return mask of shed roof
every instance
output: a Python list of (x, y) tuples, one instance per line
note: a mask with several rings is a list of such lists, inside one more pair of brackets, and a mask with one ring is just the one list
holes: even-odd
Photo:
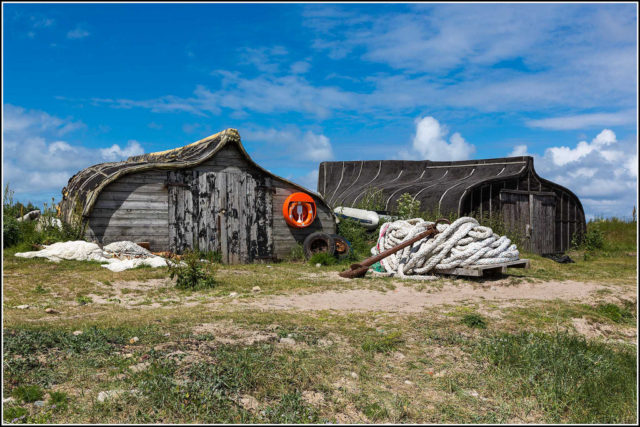
[(88, 217), (100, 193), (107, 185), (121, 177), (128, 174), (154, 169), (179, 169), (196, 166), (212, 157), (227, 144), (235, 144), (249, 163), (265, 173), (285, 182), (302, 191), (311, 193), (324, 202), (322, 196), (283, 178), (275, 175), (261, 167), (251, 159), (242, 145), (238, 130), (230, 128), (185, 146), (160, 152), (150, 153), (129, 157), (126, 161), (116, 162), (110, 162), (94, 165), (80, 171), (70, 178), (68, 184), (62, 191), (63, 196), (60, 206), (62, 218), (66, 221), (71, 221), (75, 206), (79, 206), (83, 217)]
[(320, 164), (318, 186), (318, 190), (332, 207), (341, 206), (355, 207), (369, 189), (381, 189), (384, 196), (385, 211), (391, 209), (398, 198), (404, 193), (408, 193), (421, 202), (423, 208), (435, 208), (443, 212), (450, 211), (459, 212), (461, 198), (476, 186), (496, 181), (524, 176), (530, 171), (535, 174), (533, 167), (533, 158), (529, 156), (514, 157), (458, 161), (407, 161), (395, 160), (324, 162)]

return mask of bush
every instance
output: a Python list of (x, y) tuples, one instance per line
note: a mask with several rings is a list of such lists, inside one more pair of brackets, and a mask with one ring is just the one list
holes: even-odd
[(604, 234), (597, 228), (593, 227), (589, 227), (587, 233), (585, 233), (582, 244), (582, 247), (587, 251), (592, 252), (596, 250), (602, 249), (604, 246)]
[(397, 215), (402, 219), (410, 219), (418, 217), (420, 210), (420, 206), (421, 202), (419, 200), (415, 200), (409, 193), (405, 193), (400, 196), (397, 202)]
[(177, 278), (176, 287), (180, 289), (198, 289), (211, 288), (215, 287), (216, 283), (214, 275), (215, 271), (213, 264), (200, 261), (199, 251), (186, 250), (182, 256), (180, 261), (167, 260), (169, 275), (171, 279)]
[(15, 398), (20, 400), (25, 403), (34, 402), (42, 399), (44, 395), (44, 392), (40, 386), (36, 385), (26, 385), (24, 386), (19, 386), (14, 389), (12, 394)]
[(483, 317), (477, 314), (473, 313), (472, 314), (468, 314), (463, 317), (461, 321), (464, 324), (472, 328), (476, 328), (485, 329), (487, 324)]
[(318, 264), (325, 265), (333, 265), (337, 263), (337, 260), (335, 256), (326, 252), (320, 252), (313, 254), (309, 260), (309, 264), (314, 265)]
[(299, 243), (297, 243), (284, 258), (286, 259), (284, 260), (291, 262), (300, 261), (304, 261), (306, 257), (305, 256), (303, 245)]
[(12, 216), (4, 215), (3, 220), (3, 248), (14, 246), (18, 244), (20, 240), (20, 223)]
[(385, 198), (382, 190), (374, 187), (368, 187), (365, 191), (361, 199), (354, 207), (358, 209), (368, 210), (373, 211), (381, 211), (385, 210)]
[(343, 237), (350, 242), (352, 250), (353, 258), (360, 256), (369, 256), (370, 247), (374, 245), (378, 234), (370, 233), (360, 224), (356, 220), (349, 218), (342, 218), (338, 224), (337, 229), (337, 234)]

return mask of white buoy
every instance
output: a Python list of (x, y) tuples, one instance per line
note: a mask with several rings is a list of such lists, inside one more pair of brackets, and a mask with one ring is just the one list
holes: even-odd
[(359, 222), (362, 226), (369, 230), (373, 230), (376, 229), (379, 223), (379, 216), (376, 212), (367, 210), (345, 207), (336, 207), (333, 212), (340, 218), (347, 218), (352, 219)]

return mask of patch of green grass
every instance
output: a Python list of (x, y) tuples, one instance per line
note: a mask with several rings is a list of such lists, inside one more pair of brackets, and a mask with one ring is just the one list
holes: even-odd
[(362, 345), (362, 349), (366, 352), (386, 353), (397, 349), (404, 341), (401, 336), (401, 332), (396, 331), (381, 336), (371, 337), (365, 340), (365, 341)]
[(373, 402), (365, 404), (361, 410), (368, 419), (372, 421), (377, 421), (381, 419), (388, 418), (389, 414), (385, 406), (377, 402)]
[(42, 399), (44, 395), (44, 390), (39, 386), (34, 384), (32, 385), (24, 385), (16, 387), (11, 394), (17, 399), (25, 403), (29, 403), (37, 401)]
[(481, 315), (474, 313), (470, 313), (472, 314), (467, 314), (462, 317), (461, 322), (469, 327), (474, 328), (485, 329), (487, 325), (486, 321)]
[(525, 332), (518, 334), (502, 334), (486, 338), (477, 347), (476, 356), (491, 363), (487, 374), (503, 392), (516, 398), (534, 397), (550, 422), (593, 423), (634, 423), (637, 406), (636, 383), (637, 372), (635, 353), (628, 348), (618, 348), (601, 343), (586, 341), (583, 337), (560, 333), (550, 334)]
[(605, 304), (600, 304), (596, 307), (596, 311), (600, 314), (608, 318), (616, 323), (635, 323), (634, 314), (627, 309), (611, 303), (607, 303)]
[(320, 264), (324, 266), (333, 265), (337, 264), (337, 260), (334, 255), (324, 252), (320, 252), (312, 255), (309, 260), (309, 264), (313, 265)]
[(39, 284), (34, 288), (34, 292), (38, 294), (45, 294), (49, 292), (49, 290), (43, 287), (43, 286)]
[(302, 398), (300, 393), (296, 392), (283, 395), (281, 400), (275, 405), (266, 408), (265, 413), (268, 423), (277, 424), (289, 424), (312, 423), (316, 423), (320, 421), (317, 411), (312, 407), (306, 405)]
[(87, 296), (81, 295), (80, 295), (76, 297), (76, 301), (79, 305), (83, 305), (88, 304), (93, 302), (92, 298)]
[(3, 404), (3, 420), (6, 422), (18, 422), (22, 417), (26, 417), (28, 412), (27, 409), (19, 406), (13, 406), (5, 407)]
[(57, 408), (62, 409), (66, 407), (69, 401), (69, 398), (66, 392), (50, 392), (49, 404), (52, 405), (56, 405)]

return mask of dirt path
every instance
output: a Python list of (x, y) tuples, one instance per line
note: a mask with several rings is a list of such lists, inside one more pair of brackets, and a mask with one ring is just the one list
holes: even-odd
[(273, 296), (267, 296), (246, 303), (235, 300), (233, 305), (244, 305), (266, 309), (287, 310), (319, 310), (412, 312), (419, 312), (428, 307), (465, 302), (497, 301), (503, 306), (514, 300), (551, 300), (555, 299), (587, 301), (592, 299), (596, 291), (603, 289), (611, 289), (617, 298), (635, 299), (635, 290), (608, 285), (570, 281), (556, 282), (552, 281), (515, 285), (508, 285), (498, 282), (480, 286), (476, 284), (464, 283), (459, 285), (447, 284), (440, 289), (429, 292), (417, 290), (397, 282), (396, 289), (385, 292), (362, 289), (342, 291), (330, 291), (308, 294)]

